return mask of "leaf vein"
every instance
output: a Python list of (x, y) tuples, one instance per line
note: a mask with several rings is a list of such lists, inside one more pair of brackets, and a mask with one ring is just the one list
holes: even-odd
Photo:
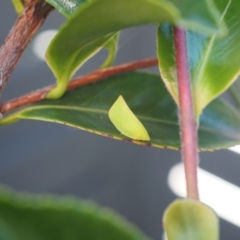
[[(204, 56), (201, 62), (200, 67), (198, 71), (196, 71), (195, 76), (193, 78), (195, 83), (196, 83), (202, 80), (202, 77), (208, 61), (209, 56), (213, 48), (213, 45), (216, 39), (217, 34), (214, 34), (210, 39), (207, 47), (204, 54), (202, 55)], [(222, 14), (220, 19), (220, 23), (222, 22), (227, 12), (232, 1), (233, 0), (229, 0), (229, 1)], [(194, 85), (197, 86), (197, 85), (198, 84)]]

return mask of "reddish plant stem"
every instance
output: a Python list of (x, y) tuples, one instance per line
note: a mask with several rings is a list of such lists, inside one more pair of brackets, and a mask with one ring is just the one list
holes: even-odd
[(187, 197), (192, 199), (199, 200), (198, 183), (197, 175), (198, 157), (197, 124), (195, 118), (192, 96), (191, 89), (191, 84), (188, 65), (187, 40), (186, 42), (186, 30), (179, 28), (174, 28), (174, 36), (176, 57), (177, 73), (178, 82), (179, 104), (179, 117), (181, 132), (182, 152), (182, 156), (184, 164), (187, 192)]
[[(143, 68), (152, 67), (158, 65), (158, 61), (157, 58), (150, 58), (152, 59), (147, 59), (133, 62), (112, 67), (103, 69), (96, 70), (96, 71), (84, 76), (71, 81), (69, 84), (67, 89), (68, 91), (79, 87), (88, 84), (102, 80), (108, 77), (122, 73), (139, 69)], [(47, 92), (55, 87), (56, 86), (50, 86), (36, 91), (20, 97), (6, 102), (1, 104), (0, 105), (0, 112), (2, 113), (6, 113), (16, 109), (19, 108), (23, 107), (30, 104), (38, 102), (44, 99)]]
[(0, 96), (4, 89), (10, 77), (21, 57), (25, 49), (29, 42), (35, 34), (42, 24), (48, 15), (54, 8), (43, 0), (24, 0), (25, 8), (21, 16), (17, 20), (0, 49)]

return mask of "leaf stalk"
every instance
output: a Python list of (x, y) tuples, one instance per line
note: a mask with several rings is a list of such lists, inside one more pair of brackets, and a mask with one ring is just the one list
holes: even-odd
[(199, 159), (197, 147), (198, 145), (197, 128), (197, 124), (195, 118), (193, 103), (191, 87), (191, 83), (188, 64), (187, 42), (186, 39), (186, 31), (181, 28), (175, 27), (174, 31), (175, 53), (177, 69), (178, 88), (179, 100), (179, 118), (181, 135), (182, 153), (182, 158), (184, 163), (185, 173), (187, 192), (187, 197), (195, 200), (199, 200), (198, 184), (197, 173), (198, 159)]
[[(71, 81), (68, 86), (67, 91), (75, 89), (85, 85), (99, 81), (104, 79), (108, 77), (123, 73), (130, 71), (156, 66), (158, 65), (158, 58), (151, 58), (149, 59), (145, 59), (127, 63), (120, 65), (102, 69), (97, 70), (89, 74), (75, 79)], [(44, 100), (47, 93), (51, 90), (57, 86), (55, 84), (54, 86), (50, 86), (27, 94), (0, 104), (0, 113), (6, 113), (22, 107), (26, 107), (27, 105), (35, 103)]]

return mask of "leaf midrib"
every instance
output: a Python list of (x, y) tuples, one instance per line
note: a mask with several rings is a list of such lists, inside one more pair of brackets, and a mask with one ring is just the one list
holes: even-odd
[[(217, 35), (218, 34), (214, 34), (210, 39), (208, 44), (203, 54), (203, 56), (204, 56), (200, 62), (201, 62), (200, 66), (196, 72), (194, 77), (193, 78), (196, 83), (201, 81), (202, 79), (203, 74), (206, 67), (209, 56), (213, 48), (213, 45), (216, 39)], [(233, 0), (229, 0), (228, 4), (226, 5), (225, 9), (222, 14), (220, 20), (220, 22), (221, 24), (227, 12), (232, 1)]]
[[(49, 105), (47, 106), (39, 106), (31, 107), (22, 112), (21, 115), (23, 115), (31, 111), (37, 110), (40, 109), (49, 109), (53, 108), (58, 109), (71, 110), (83, 112), (98, 113), (108, 115), (108, 110), (103, 110), (92, 108), (88, 108), (72, 106), (65, 106), (53, 105)], [(178, 126), (178, 124), (172, 121), (159, 119), (150, 117), (143, 116), (141, 115), (137, 115), (136, 113), (136, 116), (140, 119), (153, 122), (166, 123), (166, 124)]]
[[(49, 109), (53, 108), (58, 109), (70, 110), (84, 112), (90, 113), (88, 112), (94, 113), (98, 113), (108, 115), (108, 110), (103, 110), (92, 108), (88, 108), (73, 106), (65, 106), (53, 105), (50, 105), (46, 106), (40, 106), (30, 107), (20, 114), (23, 115), (28, 112), (33, 110), (44, 109)], [(148, 121), (153, 122), (162, 123), (170, 125), (173, 125), (178, 127), (178, 125), (177, 123), (172, 121), (159, 119), (151, 117), (147, 117), (142, 115), (137, 115), (136, 113), (136, 115), (139, 119)], [(217, 131), (212, 129), (205, 126), (201, 126), (200, 129), (206, 132), (212, 133), (216, 134)], [(229, 135), (225, 132), (221, 132), (221, 133), (227, 136)]]

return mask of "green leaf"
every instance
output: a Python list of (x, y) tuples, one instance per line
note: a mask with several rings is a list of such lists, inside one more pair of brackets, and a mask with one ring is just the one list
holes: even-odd
[[(109, 64), (111, 64), (114, 59), (116, 52), (117, 46), (116, 49), (110, 48), (108, 45), (110, 40), (111, 41), (115, 41), (117, 33), (114, 34), (111, 34), (107, 35), (89, 43), (90, 44), (85, 44), (82, 48), (78, 49), (69, 61), (66, 65), (61, 68), (57, 70), (53, 70), (57, 78), (57, 87), (52, 90), (48, 93), (46, 97), (56, 99), (62, 96), (66, 90), (69, 80), (73, 74), (77, 71), (77, 69), (81, 66), (90, 58), (102, 49), (106, 45), (109, 50), (109, 56), (102, 65), (106, 66)], [(57, 64), (62, 61), (63, 61), (64, 56), (59, 56), (58, 62), (54, 62), (52, 58), (50, 56), (48, 59), (48, 64), (53, 64), (51, 65)], [(64, 42), (60, 43), (64, 45)], [(66, 51), (67, 53), (67, 48)]]
[(67, 83), (77, 69), (83, 62), (82, 52), (88, 44), (96, 46), (94, 42), (122, 29), (152, 23), (169, 22), (210, 33), (218, 31), (219, 26), (218, 15), (209, 0), (204, 0), (196, 2), (195, 0), (167, 0), (99, 0), (83, 1), (74, 0), (70, 1), (60, 0), (49, 0), (49, 2), (59, 9), (59, 11), (63, 13), (67, 16), (72, 13), (74, 13), (66, 23), (62, 27), (50, 44), (46, 54), (46, 59), (49, 66), (52, 70), (57, 79), (58, 89), (56, 89), (47, 96), (50, 98), (59, 98), (65, 91)]
[[(71, 15), (79, 10), (80, 7), (85, 8), (83, 7), (90, 5), (80, 13), (86, 15), (86, 10), (90, 14), (89, 17), (94, 16), (94, 12), (98, 16), (98, 20), (105, 17), (104, 23), (110, 24), (110, 20), (116, 21), (122, 13), (130, 18), (139, 19), (135, 21), (142, 21), (143, 17), (141, 15), (145, 5), (146, 7), (145, 19), (152, 19), (151, 13), (152, 7), (157, 7), (152, 13), (155, 14), (160, 14), (165, 15), (158, 20), (144, 22), (147, 23), (152, 22), (156, 23), (162, 21), (164, 17), (166, 20), (183, 26), (187, 28), (194, 29), (210, 33), (214, 31), (218, 31), (219, 25), (218, 21), (219, 15), (214, 6), (212, 0), (204, 0), (196, 2), (195, 0), (131, 0), (127, 1), (123, 0), (120, 2), (116, 0), (47, 0), (47, 2), (54, 6), (57, 10), (66, 16)], [(92, 25), (99, 25), (97, 21), (93, 21)], [(135, 16), (129, 16), (132, 12)], [(124, 19), (125, 22), (131, 20)], [(158, 19), (157, 15), (154, 19)], [(113, 15), (117, 12), (116, 16)], [(100, 12), (99, 9), (103, 9)], [(157, 9), (159, 13), (156, 12)], [(83, 19), (82, 15), (81, 19)]]
[[(130, 73), (115, 76), (103, 81), (89, 85), (80, 88), (66, 93), (61, 99), (55, 100), (46, 100), (40, 103), (28, 107), (18, 112), (3, 118), (0, 123), (5, 124), (21, 119), (32, 119), (64, 124), (74, 127), (117, 139), (124, 139), (138, 144), (159, 147), (168, 147), (174, 149), (180, 148), (178, 117), (178, 111), (176, 105), (169, 94), (159, 76), (145, 73), (129, 72)], [(221, 100), (217, 99), (207, 107), (201, 117), (199, 133), (199, 148), (202, 150), (212, 150), (222, 148), (226, 148), (235, 145), (240, 144), (240, 115), (230, 106)], [(151, 139), (150, 143), (129, 139), (120, 134), (110, 121), (108, 117), (108, 112), (110, 108), (119, 95), (122, 95), (131, 109), (147, 130)]]
[[(236, 79), (240, 71), (240, 40), (240, 18), (237, 10), (240, 8), (240, 0), (223, 0), (221, 1), (215, 0), (216, 5), (222, 14), (221, 16), (221, 20), (226, 22), (228, 29), (228, 35), (224, 37), (220, 38), (215, 35), (211, 36), (205, 36), (195, 32), (187, 31), (188, 51), (188, 58), (190, 69), (192, 83), (192, 87), (195, 107), (196, 112), (196, 116), (199, 116), (204, 108), (214, 99), (226, 90)], [(159, 27), (158, 36), (158, 53), (160, 69), (163, 79), (169, 91), (177, 103), (178, 101), (178, 95), (176, 73), (176, 64), (174, 54), (174, 39), (173, 27), (167, 23)]]
[[(68, 18), (69, 18), (79, 9), (81, 5), (88, 2), (88, 0), (70, 0), (66, 2), (65, 0), (48, 0), (46, 1), (57, 9), (57, 10)], [(119, 32), (111, 37), (109, 37), (109, 39), (103, 47), (107, 49), (109, 53), (104, 63), (103, 63), (101, 67), (103, 68), (108, 67), (112, 65), (115, 59), (117, 52), (119, 37)], [(79, 68), (81, 65), (80, 63), (80, 65)]]
[(49, 196), (34, 196), (23, 194), (17, 194), (10, 190), (0, 188), (0, 209), (1, 213), (0, 218), (0, 239), (3, 240), (73, 240), (96, 240), (100, 239), (109, 240), (139, 240), (148, 239), (144, 234), (121, 218), (111, 210), (105, 208), (99, 208), (96, 204), (82, 201), (72, 198), (64, 198)]
[(24, 10), (24, 5), (23, 0), (12, 0), (12, 3), (17, 14), (21, 14)]
[[(115, 34), (109, 34), (105, 36), (99, 38), (89, 43), (87, 43), (79, 49), (77, 49), (73, 57), (69, 60), (70, 62), (68, 66), (61, 69), (59, 73), (53, 70), (54, 74), (56, 75), (57, 79), (58, 86), (47, 94), (47, 98), (59, 98), (65, 91), (67, 87), (69, 80), (78, 68), (79, 68), (90, 58), (98, 52), (103, 48), (106, 48), (108, 51), (108, 55), (101, 67), (103, 68), (108, 67), (112, 65), (115, 59), (117, 53), (119, 33)], [(78, 10), (81, 5), (87, 2), (87, 0), (83, 0), (61, 1), (54, 1), (50, 0), (46, 2), (48, 2), (58, 9), (60, 13), (64, 15), (69, 18)], [(65, 35), (61, 40), (61, 45), (65, 45), (65, 42), (69, 36)], [(48, 64), (52, 65), (52, 60), (50, 56)], [(62, 58), (58, 59), (61, 61)]]
[(118, 49), (119, 33), (116, 33), (116, 34), (112, 36), (109, 40), (104, 46), (104, 48), (108, 50), (108, 56), (105, 61), (101, 66), (101, 68), (105, 68), (111, 66), (113, 63), (116, 57)]
[(69, 17), (73, 15), (79, 8), (82, 4), (89, 2), (89, 0), (67, 0), (69, 1), (63, 0), (46, 0), (46, 2), (47, 2), (53, 6), (55, 8), (62, 14), (67, 17)]
[(183, 200), (177, 200), (172, 203), (167, 209), (164, 214), (163, 221), (168, 240), (208, 240), (206, 239), (213, 240), (219, 240), (219, 226), (218, 219), (216, 215), (213, 210), (204, 204), (199, 202), (187, 199)]
[(130, 109), (122, 96), (119, 96), (118, 98), (112, 106), (109, 111), (108, 114), (111, 121), (114, 125), (120, 132), (126, 136), (136, 140), (150, 141), (150, 138), (147, 131), (143, 125)]

